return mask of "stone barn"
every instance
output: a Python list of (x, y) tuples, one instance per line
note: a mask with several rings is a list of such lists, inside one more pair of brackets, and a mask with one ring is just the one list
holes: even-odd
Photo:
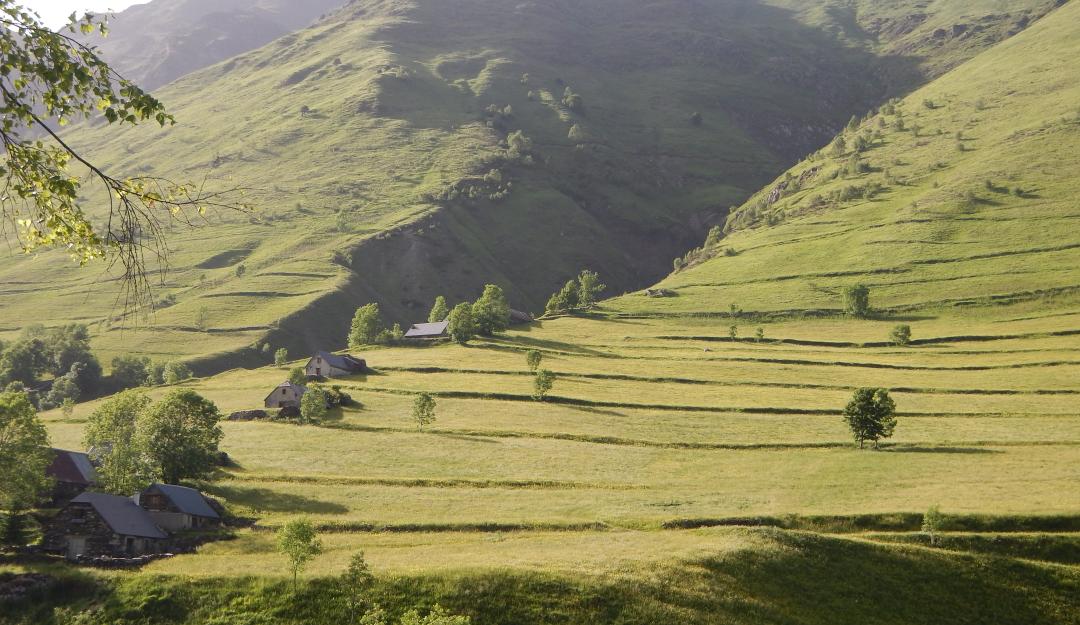
[(264, 401), (265, 408), (298, 408), (302, 397), (307, 391), (306, 387), (286, 381), (273, 390)]
[(160, 484), (156, 483), (134, 496), (135, 503), (147, 511), (158, 526), (170, 532), (174, 532), (182, 530), (215, 528), (221, 525), (221, 516), (210, 503), (198, 490), (180, 486)]
[(168, 536), (154, 521), (149, 512), (140, 507), (130, 498), (100, 493), (87, 492), (76, 497), (53, 518), (45, 533), (44, 544), (46, 550), (62, 554), (69, 559), (73, 560), (81, 556), (91, 557), (102, 556), (129, 557), (161, 552)]
[(305, 367), (305, 372), (308, 377), (321, 378), (329, 378), (344, 377), (363, 373), (367, 368), (365, 360), (349, 355), (338, 355), (323, 351), (319, 351), (310, 359)]

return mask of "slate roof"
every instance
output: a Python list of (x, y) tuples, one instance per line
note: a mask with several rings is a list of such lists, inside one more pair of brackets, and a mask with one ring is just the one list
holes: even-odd
[(220, 519), (219, 515), (209, 504), (204, 496), (198, 490), (180, 486), (154, 483), (145, 492), (155, 490), (165, 496), (180, 512), (194, 516), (215, 519)]
[(115, 533), (122, 536), (130, 536), (146, 538), (161, 539), (167, 538), (167, 534), (156, 526), (148, 512), (139, 506), (130, 498), (100, 493), (87, 492), (81, 494), (72, 500), (72, 504), (89, 504), (110, 528)]
[(58, 449), (52, 449), (54, 456), (52, 463), (46, 470), (46, 474), (60, 482), (88, 486), (96, 482), (96, 472), (88, 455), (84, 453)]
[(449, 320), (441, 322), (414, 324), (405, 335), (405, 338), (437, 338), (445, 335), (449, 325)]
[(347, 371), (361, 371), (365, 369), (367, 363), (350, 355), (338, 355), (323, 351), (317, 351), (314, 357), (319, 357), (331, 366), (335, 368)]

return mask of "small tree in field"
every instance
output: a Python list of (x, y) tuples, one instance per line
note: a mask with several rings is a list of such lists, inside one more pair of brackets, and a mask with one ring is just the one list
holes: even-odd
[(285, 366), (288, 361), (288, 352), (287, 348), (282, 347), (275, 351), (274, 358), (274, 364), (277, 366)]
[(549, 370), (543, 369), (536, 372), (534, 383), (534, 398), (538, 401), (545, 401), (549, 393), (552, 389), (556, 378), (555, 374)]
[(844, 308), (846, 313), (855, 317), (864, 318), (868, 316), (870, 311), (870, 289), (865, 285), (860, 284), (846, 288), (843, 293)]
[(424, 427), (435, 422), (436, 418), (435, 414), (436, 406), (436, 401), (429, 393), (422, 393), (415, 398), (413, 408), (413, 418), (417, 425), (419, 431), (423, 431)]
[(729, 336), (732, 341), (736, 341), (738, 338), (738, 334), (739, 330), (737, 325), (731, 325), (729, 329)]
[(876, 448), (881, 439), (891, 437), (896, 426), (895, 409), (895, 404), (886, 389), (862, 388), (855, 391), (852, 399), (844, 410), (844, 418), (860, 448), (864, 447), (866, 441), (872, 442)]
[(294, 385), (299, 386), (303, 386), (307, 381), (307, 377), (305, 369), (302, 367), (293, 367), (289, 372), (288, 381)]
[(301, 399), (300, 405), (301, 421), (304, 423), (316, 423), (322, 420), (325, 416), (327, 412), (327, 393), (320, 388), (313, 386), (308, 389)]
[(924, 515), (922, 525), (922, 532), (928, 535), (931, 546), (936, 546), (940, 539), (939, 534), (943, 525), (944, 517), (941, 513), (938, 506), (935, 505), (930, 507)]
[(899, 325), (894, 328), (890, 334), (890, 339), (893, 344), (899, 346), (906, 346), (910, 344), (912, 336), (910, 325)]
[(288, 522), (278, 531), (277, 538), (278, 551), (286, 556), (289, 568), (293, 575), (293, 588), (296, 588), (298, 573), (304, 569), (308, 563), (322, 552), (322, 543), (318, 538), (311, 522), (306, 519), (297, 519)]
[(764, 328), (758, 327), (755, 332), (755, 337), (756, 341), (760, 343), (760, 342), (764, 341), (765, 337), (765, 333)]
[(543, 354), (538, 350), (530, 350), (526, 355), (526, 359), (529, 370), (535, 373), (538, 369), (543, 359)]

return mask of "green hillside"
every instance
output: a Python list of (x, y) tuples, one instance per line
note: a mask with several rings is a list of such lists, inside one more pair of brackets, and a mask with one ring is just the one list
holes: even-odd
[[(198, 230), (171, 228), (171, 274), (156, 294), (157, 314), (143, 319), (123, 318), (116, 306), (116, 285), (106, 273), (73, 272), (62, 252), (15, 259), (0, 269), (1, 332), (14, 333), (24, 318), (52, 325), (75, 320), (92, 324), (102, 354), (133, 351), (167, 358), (205, 356), (201, 371), (264, 362), (243, 349), (266, 341), (298, 350), (342, 345), (341, 327), (358, 304), (376, 300), (393, 321), (416, 322), (436, 294), (470, 299), (486, 281), (504, 285), (518, 308), (539, 311), (549, 292), (585, 265), (601, 271), (615, 292), (639, 287), (662, 277), (671, 258), (703, 238), (708, 228), (784, 168), (828, 140), (847, 119), (1004, 36), (1004, 27), (1039, 16), (1052, 5), (1047, 1), (932, 3), (918, 29), (901, 27), (903, 7), (866, 4), (840, 10), (830, 3), (596, 1), (589, 3), (510, 3), (503, 0), (420, 2), (362, 0), (306, 30), (178, 81), (159, 93), (182, 122), (172, 130), (77, 131), (69, 138), (119, 171), (207, 181), (218, 187), (242, 186), (258, 210), (254, 215), (217, 214)], [(974, 21), (987, 25), (978, 37), (934, 36), (941, 25)], [(511, 148), (506, 139), (520, 129), (529, 141)]]

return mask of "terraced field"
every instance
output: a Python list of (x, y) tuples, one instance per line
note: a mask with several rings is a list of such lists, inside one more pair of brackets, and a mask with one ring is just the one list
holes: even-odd
[[(610, 304), (590, 318), (560, 318), (466, 347), (382, 348), (364, 354), (377, 373), (341, 381), (363, 406), (340, 411), (315, 428), (263, 423), (227, 423), (225, 448), (240, 466), (207, 488), (267, 528), (299, 515), (311, 516), (330, 535), (331, 552), (311, 572), (333, 572), (354, 549), (365, 549), (377, 566), (403, 570), (426, 567), (433, 558), (448, 568), (503, 561), (509, 566), (605, 568), (670, 552), (704, 553), (730, 537), (726, 530), (691, 532), (669, 529), (752, 517), (890, 515), (903, 512), (915, 517), (933, 504), (952, 514), (1009, 517), (1071, 516), (1080, 508), (1080, 418), (1074, 406), (1080, 393), (1080, 334), (1069, 332), (1068, 317), (1031, 318), (1022, 305), (941, 313), (912, 324), (923, 343), (909, 347), (864, 347), (886, 335), (891, 322), (836, 318), (764, 323), (765, 341), (720, 339), (729, 319), (632, 319)], [(891, 387), (901, 416), (895, 439), (879, 453), (855, 449), (839, 415), (854, 387)], [(198, 555), (157, 563), (155, 571), (192, 573), (257, 572), (277, 562), (270, 535), (255, 531), (234, 542), (207, 547)], [(189, 384), (228, 411), (252, 408), (285, 376), (285, 368), (233, 372)], [(558, 377), (550, 402), (535, 402), (523, 352), (537, 348)], [(438, 396), (438, 421), (421, 434), (410, 420), (412, 393), (427, 391)], [(57, 444), (77, 446), (86, 404), (69, 420), (51, 414), (50, 429)]]

